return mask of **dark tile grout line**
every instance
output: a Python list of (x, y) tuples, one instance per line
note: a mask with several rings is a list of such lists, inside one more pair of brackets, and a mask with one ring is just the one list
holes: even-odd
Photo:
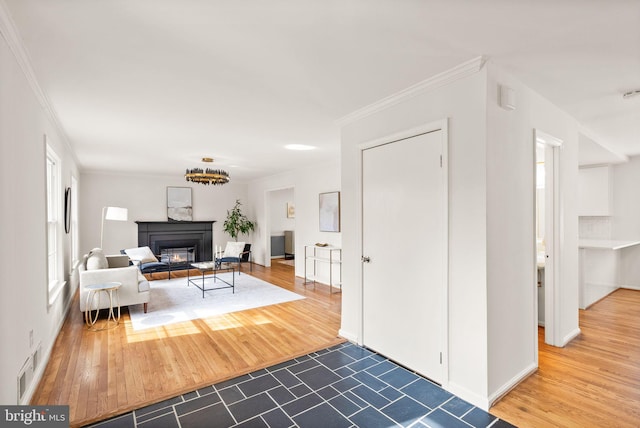
[[(106, 421), (98, 422), (95, 427), (116, 419), (132, 415), (134, 427), (145, 426), (151, 421), (173, 414), (179, 427), (180, 418), (219, 404), (223, 406), (236, 425), (258, 420), (269, 425), (263, 416), (278, 409), (296, 426), (295, 418), (308, 411), (326, 404), (353, 426), (357, 426), (350, 418), (369, 408), (385, 416), (400, 426), (415, 427), (427, 426), (424, 418), (439, 410), (450, 416), (466, 426), (471, 427), (475, 426), (463, 419), (477, 409), (494, 419), (485, 427), (491, 427), (501, 420), (443, 390), (450, 397), (433, 408), (401, 390), (421, 380), (441, 388), (428, 379), (409, 369), (370, 350), (347, 342), (341, 344), (296, 358), (225, 381), (142, 408)], [(405, 398), (428, 410), (409, 425), (397, 421), (382, 410)], [(264, 393), (275, 406), (258, 414), (252, 414), (239, 422), (237, 416), (231, 412), (229, 406)], [(320, 387), (313, 387), (297, 376), (318, 368), (322, 367), (341, 379)], [(218, 401), (179, 415), (175, 407), (206, 396), (216, 394)], [(240, 387), (248, 382), (268, 376), (278, 382), (274, 386), (258, 390), (249, 395)], [(310, 407), (305, 407), (295, 414), (290, 414), (282, 407), (301, 400), (314, 394), (322, 400)], [(380, 378), (398, 369), (409, 374), (415, 378), (400, 386), (395, 386)], [(333, 368), (316, 358), (338, 351), (343, 357), (354, 360)], [(387, 403), (379, 406), (374, 405), (352, 390), (363, 387), (370, 392), (384, 398)], [(443, 406), (456, 399), (464, 403), (470, 407), (458, 416)], [(338, 396), (354, 405), (353, 411), (348, 415), (331, 403)], [(294, 398), (281, 404), (273, 394), (277, 388), (284, 388)], [(224, 400), (222, 391), (235, 388), (242, 396), (230, 403)], [(362, 373), (385, 386), (376, 390), (361, 379), (353, 376)], [(284, 371), (298, 382), (294, 385), (288, 386), (273, 374)], [(343, 390), (336, 389), (334, 385), (349, 378), (358, 384)], [(368, 371), (386, 362), (390, 364), (384, 371), (373, 374)], [(290, 368), (308, 361), (313, 362), (312, 367), (303, 367), (298, 371), (292, 372)], [(309, 391), (299, 396), (290, 390), (299, 386), (305, 386)], [(399, 394), (393, 399), (379, 393), (385, 390), (392, 390)], [(318, 392), (331, 388), (331, 396), (327, 398)], [(343, 351), (351, 347), (359, 349), (351, 354)], [(159, 404), (167, 403), (173, 400), (177, 401), (163, 407), (153, 408)], [(363, 367), (360, 363), (368, 359), (374, 360)], [(345, 393), (349, 393), (365, 405), (356, 402)], [(335, 372), (349, 370), (348, 374), (340, 374)], [(359, 370), (348, 367), (359, 364)], [(152, 408), (147, 412), (143, 411)]]

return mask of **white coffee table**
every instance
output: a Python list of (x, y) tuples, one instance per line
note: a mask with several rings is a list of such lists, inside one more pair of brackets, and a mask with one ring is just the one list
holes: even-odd
[[(87, 327), (91, 330), (96, 331), (103, 330), (117, 326), (120, 318), (120, 308), (118, 294), (118, 289), (123, 285), (119, 282), (107, 282), (109, 283), (93, 284), (84, 287), (89, 291), (86, 302), (85, 320)], [(96, 327), (97, 322), (100, 310), (100, 301), (103, 293), (108, 297), (109, 301), (108, 315), (104, 327), (100, 328)], [(116, 305), (118, 314), (116, 319), (114, 311), (114, 291), (115, 293)], [(97, 303), (95, 306), (95, 316), (92, 316), (92, 304), (97, 299)]]

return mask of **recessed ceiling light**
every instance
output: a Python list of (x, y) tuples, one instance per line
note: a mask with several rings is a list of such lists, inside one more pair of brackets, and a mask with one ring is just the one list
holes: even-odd
[(317, 147), (307, 145), (297, 144), (290, 144), (285, 146), (286, 149), (291, 150), (304, 151), (309, 150), (313, 150)]

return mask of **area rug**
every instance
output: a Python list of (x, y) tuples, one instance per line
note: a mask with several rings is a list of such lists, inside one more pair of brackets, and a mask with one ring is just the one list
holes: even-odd
[[(168, 280), (159, 280), (151, 281), (151, 297), (148, 306), (148, 312), (144, 314), (143, 305), (130, 306), (129, 311), (132, 324), (134, 330), (142, 330), (202, 318), (303, 299), (304, 297), (246, 274), (239, 275), (235, 274), (235, 294), (231, 288), (225, 288), (204, 292), (204, 298), (201, 290), (192, 284), (188, 285), (186, 277)], [(206, 279), (205, 288), (221, 287), (227, 285), (218, 280), (215, 284), (212, 279)], [(217, 276), (231, 283), (231, 273), (224, 273)], [(201, 281), (201, 277), (192, 276), (191, 279)]]

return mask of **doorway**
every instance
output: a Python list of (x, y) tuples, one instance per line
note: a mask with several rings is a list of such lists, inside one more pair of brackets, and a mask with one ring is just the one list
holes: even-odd
[(294, 187), (288, 187), (286, 188), (274, 189), (266, 192), (266, 225), (267, 235), (266, 239), (265, 266), (270, 267), (274, 263), (286, 265), (292, 268), (294, 266), (295, 252), (295, 220)]
[(447, 323), (448, 205), (447, 164), (446, 160), (447, 144), (446, 127), (381, 143), (362, 150), (362, 236), (363, 344), (439, 383), (445, 381)]
[(562, 144), (562, 140), (539, 130), (534, 130), (535, 170), (534, 202), (535, 208), (535, 238), (536, 245), (535, 252), (536, 274), (534, 290), (536, 294), (533, 299), (536, 303), (535, 337), (537, 351), (537, 332), (538, 326), (543, 326), (545, 330), (545, 343), (555, 346), (561, 346), (561, 339), (558, 332), (559, 309), (560, 265), (561, 210), (560, 175), (560, 156)]

